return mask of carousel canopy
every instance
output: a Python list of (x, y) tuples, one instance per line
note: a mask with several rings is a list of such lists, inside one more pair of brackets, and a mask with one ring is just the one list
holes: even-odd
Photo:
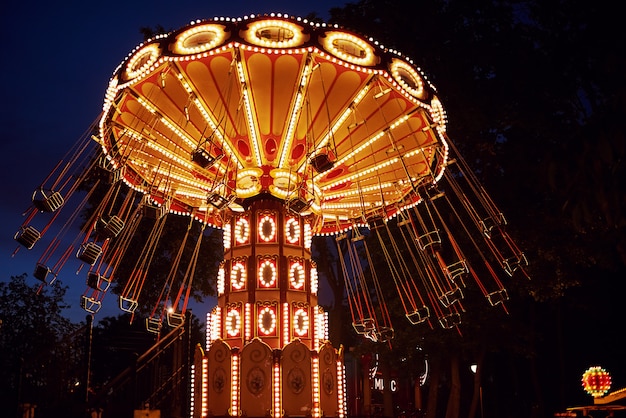
[(251, 199), (268, 195), (283, 200), (290, 210), (315, 218), (316, 234), (335, 233), (375, 217), (387, 219), (420, 201), (419, 190), (437, 181), (446, 165), (448, 146), (445, 139), (445, 115), (434, 88), (408, 58), (373, 41), (342, 29), (276, 14), (232, 19), (225, 18), (193, 22), (180, 30), (154, 38), (138, 46), (119, 66), (110, 80), (97, 139), (112, 166), (123, 169), (124, 181), (170, 211), (187, 214), (220, 228), (227, 212), (242, 210)]

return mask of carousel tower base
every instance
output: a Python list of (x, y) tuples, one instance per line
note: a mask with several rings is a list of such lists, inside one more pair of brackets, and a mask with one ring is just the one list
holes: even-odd
[(279, 198), (266, 196), (249, 200), (245, 208), (226, 222), (224, 228), (224, 259), (219, 266), (217, 286), (217, 305), (207, 316), (207, 332), (206, 351), (200, 345), (196, 349), (192, 377), (191, 416), (195, 418), (236, 416), (257, 417), (344, 417), (346, 412), (343, 350), (334, 348), (328, 340), (327, 316), (317, 299), (317, 267), (311, 256), (311, 219), (294, 211)]

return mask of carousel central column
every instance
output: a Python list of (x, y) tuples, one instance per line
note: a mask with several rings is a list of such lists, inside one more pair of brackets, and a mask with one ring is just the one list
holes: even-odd
[(318, 303), (317, 267), (311, 257), (311, 221), (286, 209), (284, 201), (266, 195), (253, 198), (244, 211), (235, 213), (224, 228), (224, 259), (219, 269), (218, 284), (218, 304), (209, 316), (207, 325), (210, 335), (207, 339), (207, 352), (203, 359), (207, 362), (206, 374), (200, 378), (206, 390), (206, 416), (223, 416), (340, 416), (344, 415), (343, 398), (343, 358), (327, 340), (327, 316)]

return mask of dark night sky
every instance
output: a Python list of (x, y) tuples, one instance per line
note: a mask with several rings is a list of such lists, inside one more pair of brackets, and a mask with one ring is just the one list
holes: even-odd
[[(1, 60), (0, 77), (2, 81), (0, 123), (0, 217), (0, 280), (7, 281), (12, 276), (28, 273), (30, 284), (36, 283), (32, 273), (42, 250), (36, 246), (31, 251), (21, 248), (15, 256), (10, 256), (19, 245), (13, 238), (23, 221), (22, 213), (28, 208), (33, 191), (46, 177), (65, 154), (84, 134), (99, 114), (109, 79), (118, 65), (143, 39), (140, 28), (161, 26), (168, 30), (175, 30), (195, 20), (217, 17), (241, 17), (252, 14), (281, 13), (303, 17), (313, 12), (326, 21), (329, 17), (328, 10), (333, 7), (342, 7), (347, 1), (337, 0), (298, 2), (290, 0), (220, 2), (181, 0), (175, 2), (159, 0), (143, 1), (113, 1), (98, 3), (81, 1), (51, 2), (38, 0), (34, 2), (15, 1), (5, 2), (0, 8), (0, 28), (4, 49)], [(85, 274), (75, 275), (76, 267), (65, 265), (59, 277), (59, 282), (68, 286), (67, 301), (72, 307), (64, 313), (75, 321), (84, 320), (86, 313), (78, 304), (85, 287)], [(116, 297), (109, 293), (97, 317), (121, 314)], [(215, 304), (208, 300), (206, 305), (194, 311), (201, 319)]]

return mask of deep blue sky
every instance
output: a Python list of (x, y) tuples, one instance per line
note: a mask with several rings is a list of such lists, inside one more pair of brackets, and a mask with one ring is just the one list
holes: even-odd
[[(29, 273), (29, 283), (36, 284), (32, 273), (42, 250), (36, 246), (30, 252), (22, 247), (12, 259), (11, 255), (18, 245), (13, 237), (23, 221), (21, 214), (29, 206), (32, 193), (69, 149), (80, 139), (100, 112), (108, 80), (119, 63), (143, 40), (140, 28), (161, 26), (168, 30), (175, 30), (195, 20), (222, 16), (231, 17), (278, 12), (296, 16), (305, 16), (313, 12), (327, 21), (329, 8), (344, 6), (348, 1), (341, 0), (309, 1), (199, 1), (183, 0), (173, 1), (153, 0), (149, 1), (119, 0), (97, 3), (82, 0), (61, 2), (8, 0), (0, 8), (0, 31), (3, 48), (0, 60), (1, 99), (0, 118), (0, 280), (7, 281), (12, 276)], [(86, 312), (79, 307), (79, 300), (86, 287), (84, 270), (77, 276), (74, 268), (63, 268), (58, 281), (69, 287), (67, 301), (72, 307), (64, 313), (76, 321), (84, 320)], [(116, 297), (110, 293), (105, 299), (105, 305), (95, 319), (120, 314)], [(204, 313), (214, 306), (208, 300), (206, 309), (199, 313), (197, 308), (193, 312), (203, 320)]]

